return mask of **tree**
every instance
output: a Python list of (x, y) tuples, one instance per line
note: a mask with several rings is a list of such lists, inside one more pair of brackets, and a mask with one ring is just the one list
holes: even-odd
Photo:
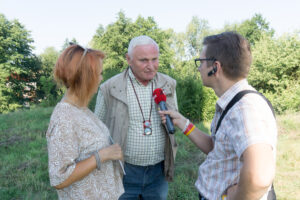
[(41, 101), (43, 101), (43, 105), (50, 106), (51, 106), (55, 105), (57, 101), (59, 96), (63, 93), (62, 89), (58, 89), (54, 80), (53, 70), (57, 60), (59, 56), (59, 52), (54, 49), (56, 48), (52, 47), (48, 47), (43, 53), (39, 55), (39, 57), (42, 63), (42, 68), (40, 80), (38, 85), (39, 97), (44, 100)]
[(205, 36), (209, 35), (210, 31), (210, 29), (208, 25), (208, 21), (207, 20), (199, 19), (199, 18), (195, 16), (191, 19), (193, 20), (188, 24), (186, 32), (186, 37), (188, 48), (189, 53), (191, 57), (194, 57), (200, 54), (200, 50), (202, 49), (202, 41)]
[(67, 48), (69, 45), (70, 47), (70, 43), (78, 44), (77, 40), (74, 38), (73, 37), (70, 41), (68, 38), (66, 38), (63, 45), (62, 44), (62, 49), (59, 51), (61, 52)]
[(39, 57), (42, 63), (42, 75), (45, 76), (49, 76), (53, 74), (53, 70), (59, 55), (59, 52), (53, 47), (49, 47), (45, 49), (43, 53), (39, 55)]
[(245, 20), (239, 24), (227, 25), (225, 25), (225, 30), (234, 30), (241, 34), (242, 35), (253, 45), (258, 41), (260, 40), (263, 34), (267, 35), (272, 37), (274, 34), (274, 30), (269, 26), (269, 22), (266, 21), (261, 14), (255, 14), (251, 19)]
[(33, 48), (30, 43), (34, 43), (30, 36), (30, 32), (26, 30), (23, 25), (16, 20), (11, 21), (7, 20), (3, 14), (0, 14), (0, 106), (0, 113), (14, 110), (30, 100), (34, 100), (35, 92), (36, 85), (35, 84), (39, 78), (39, 72), (41, 68), (41, 64), (37, 57), (32, 53)]
[(296, 111), (300, 109), (300, 39), (298, 35), (285, 35), (277, 39), (272, 38), (270, 35), (264, 34), (259, 41), (258, 40), (252, 50), (253, 58), (253, 62), (248, 79), (251, 84), (257, 89), (265, 94), (273, 104), (275, 109), (279, 113), (283, 112), (286, 110), (292, 110)]
[(165, 69), (170, 68), (174, 54), (171, 48), (170, 50), (169, 38), (171, 38), (171, 34), (158, 28), (158, 26), (152, 17), (149, 17), (146, 19), (140, 16), (136, 20), (135, 22), (132, 22), (131, 19), (127, 18), (123, 12), (119, 12), (117, 21), (108, 25), (103, 31), (103, 27), (100, 25), (95, 34), (91, 43), (92, 47), (96, 49), (99, 49), (105, 52), (107, 57), (104, 62), (104, 79), (106, 79), (117, 73), (121, 71), (127, 67), (127, 62), (125, 56), (127, 52), (129, 43), (132, 38), (141, 35), (147, 35), (154, 39), (158, 43), (160, 50), (160, 69), (161, 71)]
[(175, 54), (175, 60), (181, 62), (189, 59), (187, 55), (186, 54), (186, 48), (185, 33), (177, 33), (170, 29), (169, 31), (171, 35), (171, 43), (170, 45), (173, 50), (174, 50)]

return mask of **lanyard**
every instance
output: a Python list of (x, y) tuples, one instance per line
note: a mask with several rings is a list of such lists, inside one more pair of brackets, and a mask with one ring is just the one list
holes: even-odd
[[(141, 113), (143, 118), (143, 122), (144, 122), (146, 121), (144, 116), (140, 102), (135, 89), (134, 85), (130, 76), (129, 77), (130, 81), (136, 97)], [(149, 120), (150, 122), (151, 117), (152, 109), (152, 96), (150, 100), (151, 101), (150, 105), (151, 104), (149, 118), (148, 122)], [(151, 84), (151, 90), (153, 94), (153, 81)]]

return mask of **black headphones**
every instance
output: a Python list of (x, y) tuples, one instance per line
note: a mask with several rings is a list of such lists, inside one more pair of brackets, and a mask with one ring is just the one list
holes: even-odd
[(217, 72), (217, 66), (214, 66), (212, 70), (209, 72), (208, 71), (208, 76), (211, 76)]

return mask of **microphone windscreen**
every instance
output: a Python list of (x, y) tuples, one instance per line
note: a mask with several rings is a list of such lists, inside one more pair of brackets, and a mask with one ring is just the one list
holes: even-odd
[(164, 101), (165, 103), (166, 99), (166, 95), (164, 94), (162, 89), (160, 88), (158, 88), (154, 90), (153, 93), (153, 97), (156, 104), (158, 104), (162, 101)]

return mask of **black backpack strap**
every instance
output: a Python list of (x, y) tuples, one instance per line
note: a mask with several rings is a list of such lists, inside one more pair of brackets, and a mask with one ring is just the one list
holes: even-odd
[(256, 91), (252, 90), (244, 90), (236, 94), (233, 98), (228, 104), (225, 109), (222, 113), (218, 121), (215, 133), (217, 133), (217, 132), (222, 121), (225, 116), (232, 106), (237, 102), (246, 94), (250, 93), (254, 93), (258, 94), (264, 98), (267, 102), (269, 106), (272, 111), (274, 117), (275, 117), (275, 113), (271, 103), (270, 102), (264, 95)]

